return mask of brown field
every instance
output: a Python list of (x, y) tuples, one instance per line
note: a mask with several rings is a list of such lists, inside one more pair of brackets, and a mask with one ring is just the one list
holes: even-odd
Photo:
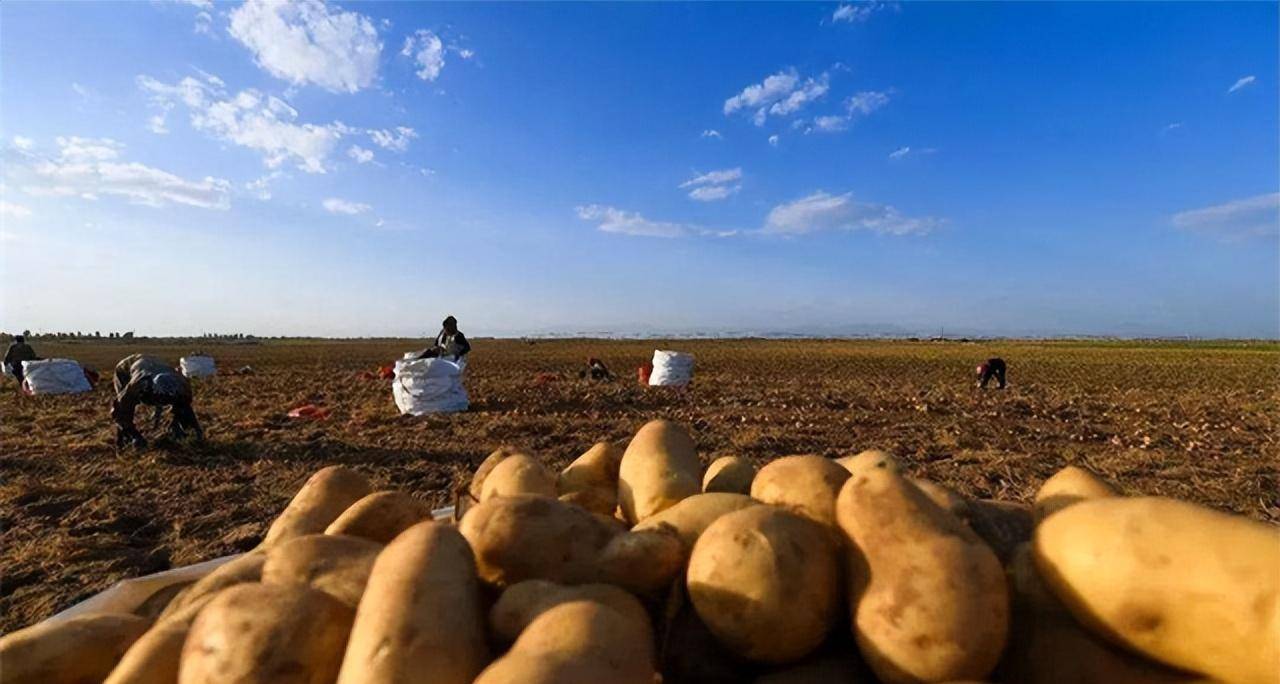
[[(915, 474), (948, 484), (971, 496), (1027, 501), (1044, 478), (1067, 463), (1085, 464), (1119, 483), (1126, 492), (1176, 496), (1271, 522), (1280, 520), (1277, 432), (1280, 415), (1280, 356), (1275, 345), (1242, 344), (958, 343), (843, 341), (478, 341), (467, 374), (473, 409), (465, 414), (420, 418), (398, 416), (387, 382), (355, 378), (423, 342), (298, 342), (208, 347), (224, 371), (251, 364), (257, 374), (196, 381), (196, 407), (210, 439), (202, 447), (156, 444), (148, 450), (115, 452), (108, 415), (109, 381), (88, 395), (32, 398), (6, 394), (0, 402), (0, 633), (37, 621), (120, 580), (251, 548), (309, 473), (329, 463), (354, 464), (382, 486), (405, 489), (439, 506), (450, 503), (452, 490), (490, 450), (503, 443), (519, 444), (558, 468), (599, 439), (623, 440), (648, 418), (670, 417), (691, 427), (704, 458), (733, 453), (761, 461), (792, 453), (840, 455), (876, 446), (897, 453)], [(685, 394), (637, 386), (634, 369), (657, 347), (687, 350), (697, 355), (696, 385)], [(134, 344), (36, 344), (41, 355), (74, 357), (108, 374), (116, 359), (143, 350), (173, 360), (193, 347)], [(973, 388), (972, 368), (989, 355), (1002, 355), (1010, 364), (1011, 387), (1003, 392)], [(623, 377), (612, 384), (592, 384), (575, 378), (587, 355), (598, 356)], [(290, 421), (286, 411), (307, 402), (333, 409), (327, 421)], [(539, 373), (564, 374), (560, 381), (536, 383)]]

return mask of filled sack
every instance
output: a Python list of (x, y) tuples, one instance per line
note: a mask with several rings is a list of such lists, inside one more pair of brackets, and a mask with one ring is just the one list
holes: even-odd
[(655, 350), (652, 362), (652, 371), (647, 382), (651, 386), (683, 386), (689, 384), (692, 379), (694, 360), (691, 354), (672, 351)]
[(92, 388), (81, 365), (77, 361), (66, 359), (46, 359), (48, 360), (23, 361), (23, 389), (31, 395), (80, 393), (91, 391)]
[(437, 358), (403, 359), (396, 362), (392, 384), (393, 397), (401, 413), (419, 416), (430, 413), (465, 411), (469, 406), (469, 400), (462, 382), (465, 361), (458, 362)]

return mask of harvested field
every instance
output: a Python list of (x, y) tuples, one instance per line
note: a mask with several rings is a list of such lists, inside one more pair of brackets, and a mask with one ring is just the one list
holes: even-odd
[[(326, 464), (355, 465), (381, 485), (407, 490), (438, 506), (450, 503), (453, 490), (492, 449), (503, 443), (523, 446), (558, 469), (597, 440), (627, 438), (647, 419), (666, 416), (690, 426), (704, 459), (735, 453), (760, 461), (798, 452), (838, 456), (875, 446), (898, 454), (914, 473), (952, 486), (969, 495), (1027, 501), (1043, 479), (1067, 463), (1084, 464), (1120, 484), (1126, 492), (1171, 495), (1272, 522), (1279, 521), (1280, 347), (1270, 344), (947, 343), (847, 341), (520, 341), (479, 339), (468, 370), (472, 410), (464, 414), (419, 418), (398, 416), (387, 381), (357, 378), (424, 342), (297, 342), (207, 347), (225, 372), (251, 364), (254, 375), (225, 375), (196, 382), (196, 407), (210, 440), (198, 448), (157, 443), (149, 451), (115, 451), (108, 413), (110, 383), (104, 380), (92, 394), (67, 397), (6, 397), (0, 404), (0, 545), (0, 633), (30, 624), (120, 580), (251, 548), (307, 475)], [(695, 387), (684, 393), (638, 386), (634, 371), (658, 347), (685, 350), (697, 356)], [(192, 347), (136, 344), (49, 344), (35, 342), (44, 357), (68, 356), (99, 368), (105, 379), (117, 359), (140, 350), (174, 360)], [(1011, 387), (1004, 391), (974, 389), (973, 366), (992, 354), (1009, 361)], [(599, 357), (622, 377), (613, 383), (590, 383), (575, 376), (589, 355)], [(289, 409), (310, 402), (333, 410), (322, 422), (287, 419)]]

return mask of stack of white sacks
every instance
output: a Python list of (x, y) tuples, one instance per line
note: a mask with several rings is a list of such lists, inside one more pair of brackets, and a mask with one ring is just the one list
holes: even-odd
[(416, 359), (406, 358), (396, 362), (392, 389), (395, 402), (401, 413), (418, 416), (433, 413), (466, 411), (469, 406), (469, 399), (462, 382), (466, 362), (436, 358)]
[(691, 382), (693, 373), (694, 359), (691, 354), (672, 351), (655, 350), (652, 362), (653, 369), (649, 379), (649, 386), (685, 386)]
[(197, 354), (184, 357), (180, 359), (180, 369), (184, 376), (191, 378), (195, 378), (211, 376), (216, 373), (216, 365), (214, 360), (211, 356)]
[(78, 393), (91, 391), (92, 387), (87, 380), (84, 370), (78, 362), (68, 359), (49, 359), (23, 362), (23, 389), (32, 395)]

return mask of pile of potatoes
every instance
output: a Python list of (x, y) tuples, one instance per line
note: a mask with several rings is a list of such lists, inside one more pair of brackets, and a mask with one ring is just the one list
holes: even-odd
[(1280, 529), (1163, 497), (1127, 497), (1086, 470), (1069, 466), (1044, 482), (1032, 505), (969, 499), (941, 485), (910, 477), (890, 455), (874, 450), (835, 460), (809, 454), (779, 458), (758, 469), (739, 457), (722, 457), (703, 469), (690, 434), (672, 422), (644, 424), (627, 446), (598, 443), (558, 474), (517, 449), (499, 448), (479, 466), (455, 521), (434, 521), (426, 505), (400, 491), (375, 492), (363, 475), (343, 467), (324, 468), (308, 480), (254, 550), (134, 614), (97, 614), (37, 625), (0, 638), (0, 683), (203, 684), (578, 683), (733, 682), (786, 683), (995, 681), (1037, 683), (1226, 681), (1247, 684), (1280, 682)]

